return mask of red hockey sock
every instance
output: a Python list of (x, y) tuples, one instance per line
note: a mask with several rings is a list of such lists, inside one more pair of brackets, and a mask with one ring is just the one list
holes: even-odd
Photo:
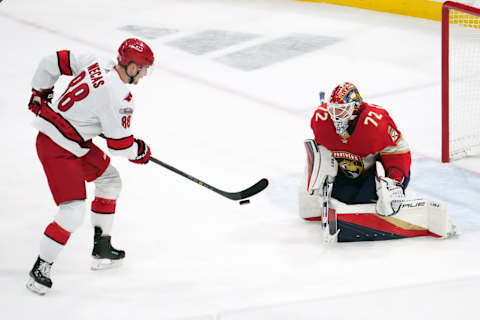
[(101, 227), (104, 235), (110, 235), (113, 223), (114, 215), (116, 207), (116, 199), (107, 199), (99, 197), (95, 197), (95, 198), (92, 202), (91, 209), (92, 213), (91, 218), (92, 226), (97, 226)]
[(72, 233), (68, 231), (63, 228), (54, 221), (47, 226), (45, 230), (44, 235), (58, 243), (62, 245), (66, 244), (71, 234)]

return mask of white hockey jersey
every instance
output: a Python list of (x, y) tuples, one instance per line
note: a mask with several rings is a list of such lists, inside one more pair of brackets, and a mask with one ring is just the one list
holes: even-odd
[(84, 143), (102, 133), (107, 139), (107, 145), (112, 155), (118, 155), (133, 159), (137, 156), (137, 145), (134, 140), (130, 127), (134, 106), (132, 96), (127, 87), (122, 81), (112, 62), (110, 66), (101, 63), (97, 57), (81, 54), (75, 55), (67, 50), (63, 50), (54, 55), (46, 57), (40, 62), (32, 81), (32, 88), (39, 90), (52, 88), (61, 75), (74, 76), (64, 93), (50, 106), (43, 105), (39, 115), (34, 122), (34, 127), (51, 138), (57, 144), (79, 157), (84, 155), (90, 150)]

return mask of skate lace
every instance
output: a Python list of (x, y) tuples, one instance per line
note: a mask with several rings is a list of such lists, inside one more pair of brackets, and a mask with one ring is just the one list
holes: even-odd
[(48, 278), (50, 277), (51, 264), (50, 264), (46, 262), (41, 261), (39, 266), (38, 268), (42, 275)]

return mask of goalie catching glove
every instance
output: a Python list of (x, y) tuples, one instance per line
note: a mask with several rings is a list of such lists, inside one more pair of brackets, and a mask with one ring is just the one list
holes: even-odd
[(138, 148), (137, 155), (134, 159), (129, 159), (129, 161), (130, 161), (137, 164), (144, 164), (148, 163), (151, 155), (151, 152), (150, 148), (143, 140), (139, 139), (134, 139), (134, 141), (137, 145)]
[(400, 182), (385, 176), (385, 171), (383, 166), (381, 162), (377, 161), (376, 164), (376, 191), (378, 198), (376, 205), (376, 212), (381, 216), (390, 216), (394, 215), (398, 213), (402, 205), (405, 200), (404, 190)]

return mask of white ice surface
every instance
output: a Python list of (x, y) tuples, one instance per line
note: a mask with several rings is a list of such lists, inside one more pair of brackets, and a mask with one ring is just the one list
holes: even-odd
[[(9, 319), (403, 319), (477, 319), (480, 282), (479, 157), (475, 157), (445, 165), (440, 163), (440, 23), (331, 5), (280, 0), (234, 1), (152, 0), (122, 1), (6, 1), (0, 4), (2, 75), (0, 79), (1, 158), (0, 191), (0, 319)], [(113, 57), (120, 42), (133, 34), (118, 29), (126, 25), (171, 29), (177, 32), (147, 41), (155, 51), (157, 66), (155, 72), (132, 89), (137, 105), (133, 132), (150, 144), (155, 156), (221, 189), (237, 191), (267, 176), (271, 186), (243, 207), (156, 165), (136, 166), (122, 159), (112, 159), (123, 178), (124, 185), (114, 226), (113, 243), (128, 252), (123, 268), (97, 273), (89, 270), (92, 235), (88, 214), (82, 227), (73, 236), (53, 267), (54, 290), (42, 298), (24, 289), (28, 272), (36, 258), (41, 235), (56, 211), (34, 145), (36, 133), (29, 125), (33, 115), (26, 109), (31, 79), (40, 57), (60, 49), (83, 50)], [(323, 247), (318, 224), (305, 222), (298, 218), (296, 193), (304, 163), (303, 139), (310, 138), (309, 119), (318, 102), (318, 90), (330, 91), (337, 83), (345, 81), (356, 83), (366, 101), (387, 107), (411, 146), (414, 157), (409, 195), (435, 198), (447, 201), (451, 215), (463, 234), (452, 240), (421, 238), (381, 242), (339, 244)], [(293, 34), (307, 34), (339, 38), (335, 45), (247, 73), (218, 63), (215, 59), (240, 48)], [(190, 55), (165, 43), (206, 30), (222, 30), (260, 35), (251, 42), (203, 55)]]

